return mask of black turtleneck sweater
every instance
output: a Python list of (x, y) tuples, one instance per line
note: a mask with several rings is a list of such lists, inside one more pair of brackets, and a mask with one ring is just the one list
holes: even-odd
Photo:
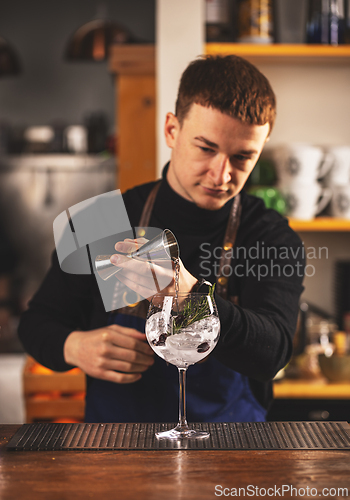
[[(292, 340), (296, 325), (304, 264), (302, 244), (298, 236), (290, 229), (286, 220), (275, 211), (266, 209), (262, 201), (242, 192), (242, 213), (231, 266), (227, 271), (229, 278), (229, 297), (238, 297), (238, 304), (216, 296), (221, 324), (220, 340), (213, 353), (218, 360), (228, 367), (249, 377), (251, 388), (260, 403), (267, 408), (272, 396), (271, 380), (278, 370), (285, 366), (292, 352)], [(61, 272), (55, 252), (51, 267), (41, 287), (30, 303), (29, 308), (22, 316), (19, 328), (19, 336), (26, 350), (39, 362), (53, 370), (62, 371), (72, 368), (64, 362), (63, 345), (69, 333), (75, 329), (90, 330), (107, 325), (107, 314), (104, 309), (94, 275), (72, 275)], [(169, 186), (164, 175), (157, 195), (149, 225), (162, 229), (169, 228), (175, 235), (179, 244), (181, 260), (190, 273), (199, 278), (204, 278), (212, 282), (216, 282), (216, 271), (229, 214), (233, 200), (217, 211), (210, 211), (200, 208), (176, 194)], [(132, 228), (138, 226), (143, 207), (154, 183), (149, 183), (127, 191), (123, 197)]]

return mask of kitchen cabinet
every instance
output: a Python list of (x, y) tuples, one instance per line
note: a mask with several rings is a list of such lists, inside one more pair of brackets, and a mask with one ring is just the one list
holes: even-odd
[(155, 112), (156, 106), (155, 55), (155, 46), (148, 44), (136, 45), (118, 45), (112, 46), (109, 62), (109, 70), (115, 77), (115, 89), (116, 121), (118, 128), (117, 136), (118, 164), (118, 187), (122, 192), (136, 185), (152, 181), (156, 176), (156, 117)]

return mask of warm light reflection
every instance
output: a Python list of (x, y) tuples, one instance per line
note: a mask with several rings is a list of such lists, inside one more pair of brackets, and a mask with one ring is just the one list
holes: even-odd
[(105, 39), (105, 34), (103, 29), (99, 29), (94, 32), (93, 48), (93, 59), (97, 61), (99, 61), (104, 60), (106, 56)]
[[(34, 361), (29, 367), (28, 370), (29, 368), (30, 373), (37, 374), (41, 374), (50, 375), (55, 373), (55, 372)], [(74, 368), (66, 372), (66, 374), (73, 375), (80, 373), (80, 372), (79, 368)]]
[[(185, 477), (187, 471), (188, 463), (188, 457), (187, 452), (179, 451), (178, 450), (176, 458), (176, 474), (177, 494), (177, 498), (184, 498), (186, 492), (184, 491)], [(179, 443), (183, 448), (184, 444), (184, 440), (181, 440)]]

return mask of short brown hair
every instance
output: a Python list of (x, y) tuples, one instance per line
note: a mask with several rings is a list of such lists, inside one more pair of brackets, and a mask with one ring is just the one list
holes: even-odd
[(276, 112), (276, 102), (275, 95), (267, 78), (253, 65), (243, 58), (233, 55), (227, 56), (204, 56), (191, 62), (182, 75), (179, 88), (175, 112), (181, 126), (193, 103), (207, 107), (211, 107), (220, 111), (245, 123), (256, 125), (270, 124), (270, 133), (274, 124)]

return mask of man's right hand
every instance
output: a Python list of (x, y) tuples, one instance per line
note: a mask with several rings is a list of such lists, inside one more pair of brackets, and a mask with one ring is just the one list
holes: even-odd
[(99, 329), (88, 331), (74, 331), (70, 333), (65, 342), (64, 347), (64, 356), (66, 363), (78, 367), (87, 374), (93, 377), (117, 383), (130, 383), (135, 382), (142, 377), (142, 372), (146, 371), (154, 362), (154, 353), (146, 341), (146, 335), (134, 329), (117, 325), (111, 325)]

